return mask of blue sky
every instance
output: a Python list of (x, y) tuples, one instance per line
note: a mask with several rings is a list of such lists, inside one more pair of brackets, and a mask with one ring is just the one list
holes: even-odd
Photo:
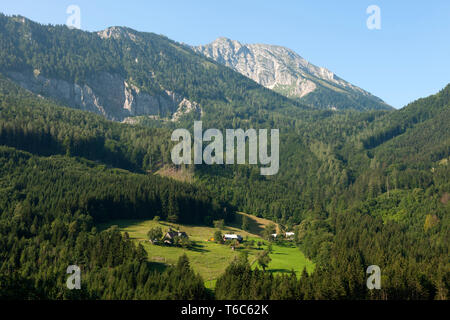
[[(391, 0), (385, 1), (375, 0), (317, 1), (305, 0), (279, 1), (249, 0), (205, 1), (201, 0), (157, 1), (53, 0), (41, 0), (17, 1), (3, 0), (0, 6), (0, 12), (7, 14), (19, 14), (41, 23), (64, 24), (67, 19), (66, 9), (70, 5), (78, 5), (81, 10), (81, 28), (88, 31), (100, 30), (110, 26), (118, 25), (165, 35), (174, 40), (195, 45), (209, 43), (221, 35), (246, 43), (267, 43), (289, 47), (314, 64), (328, 68), (342, 78), (378, 96), (394, 107), (399, 108), (416, 99), (435, 93), (444, 87), (450, 80), (450, 0), (413, 1)], [(381, 10), (381, 30), (369, 30), (366, 25), (367, 15), (366, 8), (370, 5), (378, 5)]]

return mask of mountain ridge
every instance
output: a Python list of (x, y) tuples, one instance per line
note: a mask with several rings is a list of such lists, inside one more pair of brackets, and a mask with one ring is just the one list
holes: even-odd
[(285, 108), (292, 110), (306, 110), (310, 108), (269, 90), (249, 79), (196, 53), (191, 49), (166, 37), (147, 32), (141, 32), (125, 27), (112, 27), (96, 32), (90, 32), (73, 29), (63, 26), (43, 25), (22, 17), (11, 17), (0, 14), (0, 46), (4, 49), (0, 58), (0, 72), (32, 92), (57, 100), (67, 106), (101, 114), (110, 120), (123, 121), (130, 117), (144, 116), (156, 118), (160, 120), (178, 120), (183, 117), (198, 118), (205, 114), (213, 114), (217, 111), (236, 114), (236, 106), (245, 106), (247, 110), (254, 109), (251, 113), (261, 110), (276, 112)]
[[(261, 85), (237, 72), (194, 51), (191, 47), (150, 32), (141, 32), (125, 27), (117, 26), (94, 32), (71, 29), (64, 26), (43, 25), (23, 17), (0, 15), (0, 42), (4, 52), (0, 59), (0, 71), (25, 88), (33, 92), (59, 101), (67, 106), (100, 114), (111, 120), (133, 122), (135, 117), (143, 116), (150, 119), (176, 121), (183, 118), (198, 119), (205, 115), (212, 119), (217, 112), (226, 113), (230, 119), (237, 114), (247, 119), (256, 114), (266, 119), (269, 114), (291, 118), (318, 108), (314, 102), (306, 101), (297, 101)], [(318, 71), (326, 74), (323, 68)]]
[[(364, 90), (342, 79), (326, 68), (316, 66), (309, 62), (291, 49), (281, 46), (257, 43), (253, 44), (246, 44), (224, 37), (219, 37), (210, 44), (192, 47), (194, 50), (250, 78), (260, 84), (290, 98), (296, 98), (307, 104), (326, 109), (355, 109), (360, 110), (377, 109), (388, 110), (392, 108), (379, 98)], [(319, 96), (333, 94), (334, 98), (340, 96), (341, 103), (332, 102)]]

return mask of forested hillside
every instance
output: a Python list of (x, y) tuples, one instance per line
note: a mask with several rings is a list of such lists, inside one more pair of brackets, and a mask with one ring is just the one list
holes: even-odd
[[(60, 107), (54, 103), (30, 94), (2, 77), (1, 86), (1, 143), (7, 146), (2, 148), (2, 234), (8, 234), (2, 241), (2, 285), (6, 296), (47, 297), (54, 298), (71, 297), (69, 292), (53, 287), (64, 280), (63, 266), (71, 259), (87, 268), (93, 284), (85, 289), (80, 298), (145, 298), (208, 297), (201, 283), (186, 282), (200, 290), (192, 296), (168, 293), (158, 277), (171, 277), (172, 268), (165, 274), (150, 276), (142, 249), (134, 247), (113, 230), (99, 233), (94, 229), (97, 222), (120, 218), (150, 218), (157, 215), (172, 222), (209, 224), (219, 218), (232, 219), (232, 212), (236, 208), (272, 218), (289, 228), (295, 227), (299, 248), (320, 265), (313, 274), (302, 278), (267, 278), (270, 284), (258, 284), (271, 290), (247, 295), (252, 298), (448, 298), (448, 197), (449, 191), (448, 144), (449, 86), (435, 96), (415, 102), (403, 110), (392, 113), (339, 114), (325, 118), (319, 123), (306, 119), (302, 121), (305, 127), (297, 126), (282, 134), (281, 173), (273, 178), (262, 178), (253, 166), (220, 167), (214, 166), (192, 168), (195, 178), (195, 184), (184, 184), (153, 176), (152, 171), (168, 163), (168, 130), (118, 124), (88, 113)], [(374, 296), (364, 288), (364, 267), (369, 264), (379, 264), (386, 276), (383, 290)], [(223, 291), (221, 287), (238, 286), (242, 283), (232, 267), (217, 284), (217, 298), (243, 298), (229, 290)], [(373, 148), (363, 143), (382, 130), (382, 122), (389, 128), (400, 124), (407, 127)], [(98, 287), (109, 272), (114, 272), (119, 279), (126, 274), (142, 273), (140, 280), (125, 279), (110, 282), (109, 287)], [(117, 245), (98, 254), (75, 248), (104, 247), (102, 237), (116, 237)], [(441, 136), (432, 145), (416, 139), (422, 135), (427, 137)], [(161, 292), (148, 295), (145, 285), (160, 288)], [(282, 294), (278, 290), (281, 285), (291, 289)], [(236, 266), (245, 267), (246, 261), (240, 260)], [(39, 273), (31, 267), (39, 264)], [(50, 268), (54, 278), (47, 278)], [(430, 109), (426, 116), (419, 115)]]
[(111, 166), (142, 172), (146, 170), (156, 169), (170, 161), (169, 155), (170, 131), (165, 129), (158, 130), (149, 128), (123, 125), (114, 122), (106, 121), (103, 117), (88, 113), (60, 107), (52, 101), (40, 98), (21, 88), (4, 77), (0, 75), (1, 118), (0, 119), (1, 127), (0, 139), (3, 144), (45, 156), (55, 154), (64, 154), (84, 157), (88, 159), (101, 161)]
[[(203, 189), (144, 173), (143, 157), (135, 157), (144, 150), (154, 157), (156, 163), (163, 161), (160, 148), (164, 148), (166, 132), (143, 128), (138, 129), (107, 121), (92, 114), (60, 107), (49, 101), (34, 96), (4, 79), (0, 79), (1, 144), (13, 147), (0, 146), (0, 196), (1, 228), (0, 253), (0, 298), (59, 299), (63, 298), (78, 299), (200, 299), (209, 297), (203, 285), (203, 280), (190, 269), (188, 261), (181, 259), (178, 265), (160, 274), (148, 263), (145, 250), (123, 237), (116, 228), (98, 233), (95, 224), (115, 218), (151, 218), (155, 216), (180, 223), (209, 224), (216, 219), (232, 220), (233, 209), (218, 199), (214, 199)], [(70, 292), (64, 285), (66, 267), (76, 262), (82, 269), (87, 282), (82, 291)], [(156, 148), (156, 154), (150, 149), (150, 145)], [(136, 170), (136, 174), (123, 169)]]
[[(191, 272), (186, 262), (181, 262), (181, 266), (169, 269), (164, 274), (154, 274), (147, 260), (145, 251), (141, 246), (136, 247), (129, 239), (123, 238), (118, 230), (109, 230), (98, 233), (94, 224), (114, 218), (151, 218), (157, 214), (165, 219), (187, 223), (204, 223), (213, 218), (222, 218), (226, 207), (221, 207), (202, 191), (190, 186), (152, 176), (134, 175), (126, 171), (106, 168), (86, 160), (57, 156), (42, 158), (10, 148), (1, 147), (1, 184), (0, 199), (1, 213), (0, 228), (2, 234), (0, 260), (0, 298), (13, 297), (57, 299), (62, 298), (103, 298), (112, 299), (155, 298), (199, 298), (206, 297), (203, 281)], [(86, 279), (86, 286), (82, 292), (71, 293), (64, 286), (65, 268), (74, 263), (80, 266)], [(174, 282), (179, 276), (183, 279), (181, 288), (178, 280)]]
[[(350, 111), (313, 110), (279, 95), (224, 67), (207, 60), (186, 47), (163, 37), (122, 28), (109, 30), (103, 35), (73, 30), (60, 26), (43, 26), (21, 18), (0, 15), (0, 231), (0, 298), (173, 299), (325, 299), (448, 299), (450, 283), (449, 245), (450, 181), (450, 84), (434, 95), (413, 102), (401, 110), (360, 112)], [(147, 261), (145, 250), (114, 228), (99, 233), (96, 224), (117, 219), (151, 219), (156, 216), (172, 223), (210, 225), (219, 218), (232, 223), (236, 210), (275, 220), (285, 230), (295, 230), (297, 246), (318, 266), (312, 275), (274, 276), (250, 267), (244, 256), (234, 261), (218, 281), (214, 295), (204, 288), (203, 281), (190, 267), (186, 257), (162, 271)], [(104, 116), (67, 107), (71, 103), (27, 90), (11, 79), (11, 71), (51, 78), (56, 77), (80, 86), (89, 82), (91, 75), (104, 72), (116, 74), (154, 97), (170, 90), (200, 104), (203, 113), (188, 113), (176, 121), (148, 117), (132, 125), (106, 120)], [(280, 132), (280, 169), (278, 175), (261, 177), (258, 165), (205, 165), (173, 166), (170, 158), (172, 130), (177, 127), (190, 128), (199, 116), (205, 128), (278, 128)], [(70, 264), (80, 264), (88, 279), (82, 291), (74, 293), (64, 288), (65, 268)], [(380, 265), (383, 276), (383, 288), (374, 292), (367, 290), (365, 269), (372, 264)], [(188, 183), (157, 176), (163, 168), (186, 171), (191, 178)]]
[[(331, 169), (329, 173), (347, 172), (346, 184), (336, 180), (322, 189), (335, 192), (316, 199), (304, 213), (301, 223), (295, 227), (297, 242), (301, 249), (320, 266), (310, 277), (305, 272), (299, 282), (294, 278), (273, 279), (250, 269), (245, 261), (236, 262), (217, 283), (216, 295), (221, 298), (238, 299), (250, 296), (256, 299), (280, 298), (295, 299), (356, 299), (365, 298), (388, 299), (448, 299), (450, 284), (448, 253), (450, 237), (449, 200), (450, 181), (449, 177), (450, 85), (437, 94), (419, 100), (396, 112), (376, 117), (367, 115), (366, 119), (355, 122), (347, 118), (348, 124), (355, 123), (355, 127), (362, 126), (355, 135), (332, 135), (336, 140), (328, 140), (329, 147), (316, 152), (318, 159), (332, 164), (334, 160), (341, 165)], [(366, 292), (364, 269), (371, 264), (379, 265), (383, 269), (382, 290)], [(293, 197), (288, 202), (289, 192), (285, 190), (286, 202), (292, 203), (299, 200)], [(238, 283), (246, 282), (247, 291), (240, 291)], [(275, 190), (268, 190), (267, 199), (272, 199)], [(316, 170), (317, 178), (325, 171)], [(296, 194), (301, 197), (303, 190), (299, 188)], [(345, 132), (345, 126), (340, 126), (341, 134)], [(309, 176), (307, 181), (314, 181), (314, 176)], [(329, 123), (337, 123), (338, 116)], [(288, 225), (291, 220), (281, 218)]]

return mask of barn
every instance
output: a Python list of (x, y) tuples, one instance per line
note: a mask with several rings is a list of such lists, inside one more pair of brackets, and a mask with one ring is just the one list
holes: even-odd
[(164, 242), (170, 244), (172, 244), (175, 237), (184, 238), (189, 238), (187, 234), (185, 232), (175, 231), (171, 229), (169, 229), (165, 235), (164, 238)]

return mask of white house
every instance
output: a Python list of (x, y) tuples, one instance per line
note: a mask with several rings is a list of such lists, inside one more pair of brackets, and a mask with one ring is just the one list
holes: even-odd
[(286, 232), (285, 234), (286, 238), (290, 238), (295, 236), (295, 233), (293, 232)]
[(224, 240), (238, 240), (236, 241), (242, 242), (243, 240), (242, 236), (234, 234), (224, 234), (223, 236)]

